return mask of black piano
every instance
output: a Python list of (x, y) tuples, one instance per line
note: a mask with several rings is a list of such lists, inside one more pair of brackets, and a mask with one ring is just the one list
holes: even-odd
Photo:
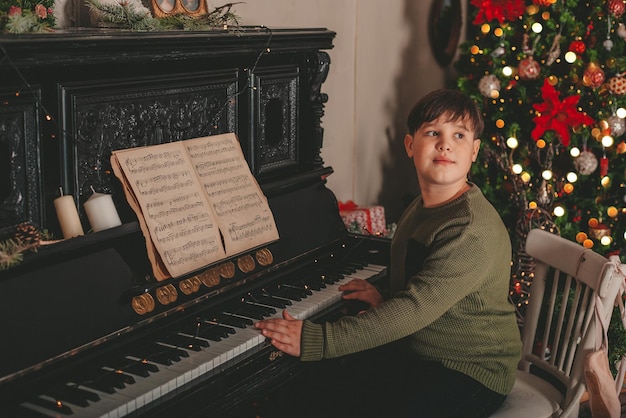
[[(308, 378), (307, 366), (275, 349), (251, 326), (255, 320), (280, 315), (284, 308), (300, 319), (332, 320), (360, 309), (343, 302), (336, 287), (354, 277), (384, 283), (389, 247), (387, 239), (348, 233), (339, 215), (336, 198), (326, 186), (326, 179), (333, 171), (320, 158), (323, 134), (321, 121), (327, 96), (320, 90), (330, 67), (329, 50), (335, 34), (327, 29), (270, 29), (266, 27), (244, 27), (234, 30), (199, 32), (136, 32), (88, 29), (18, 36), (0, 36), (0, 238), (10, 239), (24, 223), (62, 237), (52, 202), (61, 188), (76, 199), (86, 235), (39, 247), (38, 252), (27, 252), (20, 263), (0, 272), (0, 417), (71, 417), (296, 416), (288, 399), (297, 385)], [(109, 157), (112, 150), (223, 133), (236, 132), (248, 163), (270, 203), (281, 239), (177, 278), (157, 282), (152, 275), (141, 230), (110, 168)], [(123, 225), (93, 234), (82, 207), (92, 191), (112, 194)], [(237, 262), (244, 257), (257, 261), (243, 272)]]

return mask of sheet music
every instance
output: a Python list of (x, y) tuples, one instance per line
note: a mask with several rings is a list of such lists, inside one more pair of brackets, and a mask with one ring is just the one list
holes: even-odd
[(123, 171), (140, 207), (146, 228), (165, 268), (174, 277), (193, 271), (225, 257), (218, 227), (211, 206), (202, 191), (188, 156), (180, 141), (151, 147), (136, 148), (116, 152), (117, 161)]
[(231, 133), (184, 141), (189, 156), (210, 203), (222, 233), (227, 254), (232, 255), (275, 240), (279, 238), (273, 215), (266, 199), (250, 170), (245, 159), (238, 140), (235, 134)]

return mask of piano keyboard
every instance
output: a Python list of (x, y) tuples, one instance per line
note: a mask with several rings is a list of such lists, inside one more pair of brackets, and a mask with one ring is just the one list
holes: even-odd
[(267, 344), (264, 337), (251, 325), (258, 319), (282, 316), (283, 307), (296, 319), (307, 319), (339, 302), (342, 296), (337, 287), (355, 278), (369, 279), (382, 273), (386, 267), (378, 265), (362, 265), (352, 264), (348, 272), (332, 275), (322, 275), (306, 280), (273, 285), (269, 288), (258, 289), (245, 295), (240, 302), (229, 304), (198, 318), (193, 322), (166, 335), (158, 337), (157, 341), (141, 346), (131, 348), (117, 359), (107, 359), (106, 363), (83, 371), (72, 380), (58, 385), (20, 404), (15, 416), (26, 417), (92, 417), (119, 418), (135, 412), (177, 391), (182, 390), (225, 369), (243, 355), (249, 355)]

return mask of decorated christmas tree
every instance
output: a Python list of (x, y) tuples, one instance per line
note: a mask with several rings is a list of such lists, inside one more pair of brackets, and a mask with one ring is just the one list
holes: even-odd
[[(626, 71), (625, 43), (626, 37), (626, 6), (623, 0), (471, 0), (469, 8), (471, 33), (461, 48), (461, 56), (457, 62), (458, 88), (473, 97), (483, 111), (485, 124), (480, 164), (474, 166), (472, 177), (500, 212), (511, 234), (514, 250), (510, 297), (522, 322), (532, 282), (532, 262), (523, 250), (526, 235), (531, 228), (540, 227), (577, 242), (606, 256), (616, 255), (624, 260), (626, 244)], [(624, 331), (614, 322), (613, 331), (618, 335), (616, 344), (625, 347)]]

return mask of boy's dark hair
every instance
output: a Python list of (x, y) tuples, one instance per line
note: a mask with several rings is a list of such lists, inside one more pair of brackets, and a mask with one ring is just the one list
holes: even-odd
[(484, 123), (481, 113), (474, 102), (470, 97), (459, 91), (446, 89), (440, 89), (431, 92), (421, 98), (412, 109), (407, 119), (407, 124), (410, 134), (414, 134), (421, 125), (427, 122), (430, 122), (445, 114), (450, 121), (467, 120), (470, 124), (475, 134), (475, 138), (479, 138), (484, 128)]

